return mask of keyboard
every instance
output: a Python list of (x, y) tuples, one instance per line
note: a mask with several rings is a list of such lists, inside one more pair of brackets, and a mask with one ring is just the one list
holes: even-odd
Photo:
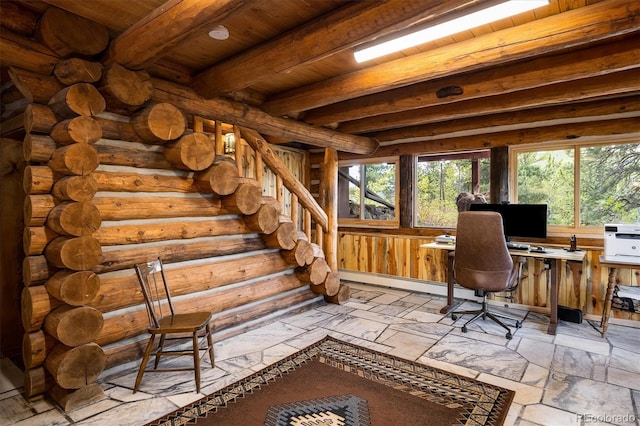
[(530, 249), (530, 245), (526, 244), (511, 243), (507, 243), (507, 245), (508, 249), (513, 250), (518, 250), (527, 251)]

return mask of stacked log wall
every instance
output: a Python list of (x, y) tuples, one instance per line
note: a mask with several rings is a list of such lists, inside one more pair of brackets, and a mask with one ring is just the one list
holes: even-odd
[[(235, 175), (227, 178), (238, 183), (227, 193), (217, 188), (219, 173), (207, 191), (205, 174), (220, 161), (214, 154), (212, 135), (188, 129), (161, 137), (149, 108), (163, 109), (166, 115), (183, 113), (169, 105), (109, 103), (118, 88), (101, 86), (103, 79), (92, 82), (76, 82), (61, 89), (59, 80), (43, 91), (52, 95), (49, 102), (27, 104), (21, 118), (25, 132), (21, 147), (27, 164), (22, 183), (25, 189), (23, 246), (25, 254), (22, 270), (23, 291), (21, 313), (25, 332), (22, 345), (25, 370), (25, 395), (31, 397), (47, 391), (62, 403), (82, 404), (80, 394), (92, 400), (101, 397), (95, 382), (103, 369), (140, 358), (149, 323), (133, 265), (158, 257), (163, 259), (173, 295), (179, 296), (178, 311), (211, 310), (214, 314), (215, 335), (226, 336), (246, 324), (258, 324), (261, 318), (280, 310), (296, 309), (318, 298), (294, 272), (296, 265), (283, 259), (278, 246), (268, 247), (263, 237), (277, 230), (279, 215), (269, 211), (274, 207), (262, 203), (262, 190), (249, 182), (241, 182), (234, 162)], [(44, 74), (39, 82), (46, 86), (53, 81)], [(85, 383), (73, 378), (82, 371)], [(13, 68), (16, 78), (24, 72)], [(87, 95), (93, 100), (77, 100)], [(85, 329), (73, 331), (81, 323)]]
[[(13, 66), (8, 73), (12, 83), (2, 86), (2, 134), (18, 139), (4, 145), (21, 154), (26, 166), (20, 179), (26, 195), (19, 215), (22, 222), (22, 290), (20, 312), (23, 326), (22, 359), (25, 369), (25, 393), (28, 398), (47, 392), (66, 410), (100, 399), (103, 391), (95, 382), (105, 368), (141, 358), (149, 324), (133, 265), (161, 256), (179, 312), (206, 310), (214, 312), (214, 335), (224, 338), (271, 319), (274, 313), (296, 310), (333, 292), (331, 285), (315, 292), (303, 272), (323, 255), (298, 238), (296, 227), (264, 195), (262, 172), (252, 180), (239, 176), (246, 164), (261, 165), (260, 156), (250, 152), (239, 166), (220, 154), (220, 130), (224, 125), (240, 135), (236, 127), (215, 122), (215, 133), (205, 132), (197, 119), (168, 103), (151, 102), (153, 85), (147, 72), (130, 70), (114, 62), (106, 65), (86, 59), (100, 56), (108, 44), (108, 33), (100, 26), (51, 7), (29, 31), (19, 40), (34, 47), (33, 61), (24, 69)], [(67, 28), (60, 24), (70, 19), (82, 37), (64, 38)]]
[(81, 82), (74, 82), (62, 88), (57, 84), (40, 86), (37, 78), (30, 82), (18, 79), (23, 74), (14, 69), (13, 77), (25, 85), (19, 89), (25, 93), (33, 93), (32, 87), (36, 86), (42, 89), (36, 100), (42, 101), (55, 90), (47, 104), (31, 103), (28, 111), (36, 109), (45, 113), (46, 123), (38, 115), (25, 117), (24, 128), (29, 130), (27, 141), (40, 138), (46, 145), (48, 153), (35, 161), (30, 154), (33, 145), (23, 143), (23, 154), (28, 164), (25, 169), (23, 184), (26, 195), (23, 212), (24, 223), (23, 246), (26, 257), (23, 262), (23, 288), (21, 302), (22, 325), (25, 331), (23, 339), (23, 361), (25, 368), (25, 394), (29, 397), (48, 391), (62, 404), (77, 400), (77, 395), (83, 395), (91, 400), (99, 399), (103, 395), (96, 383), (105, 366), (104, 351), (95, 341), (101, 332), (104, 320), (101, 312), (87, 305), (99, 291), (100, 281), (92, 269), (101, 260), (101, 245), (92, 235), (101, 225), (100, 213), (91, 202), (94, 193), (84, 191), (86, 181), (91, 181), (91, 174), (98, 166), (97, 152), (92, 145), (101, 137), (101, 130), (92, 117), (105, 109), (105, 100), (93, 85)]

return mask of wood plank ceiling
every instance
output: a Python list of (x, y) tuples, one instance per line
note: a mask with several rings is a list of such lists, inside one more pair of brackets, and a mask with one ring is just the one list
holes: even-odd
[[(635, 0), (550, 0), (550, 5), (359, 65), (353, 58), (354, 47), (411, 25), (438, 19), (484, 0), (425, 0), (351, 1), (325, 0), (45, 0), (14, 3), (40, 16), (48, 7), (57, 7), (108, 27), (112, 41), (107, 55), (98, 58), (104, 62), (114, 61), (133, 69), (146, 69), (152, 76), (187, 86), (205, 99), (226, 98), (278, 117), (375, 139), (380, 145), (375, 154), (367, 147), (367, 155), (439, 152), (613, 134), (637, 136), (640, 131), (637, 118), (640, 113), (640, 73), (640, 3)], [(207, 33), (218, 25), (225, 25), (230, 35), (227, 40), (213, 40)], [(272, 143), (296, 143), (273, 132)], [(5, 57), (1, 66), (13, 65)], [(344, 151), (358, 152), (348, 146)]]

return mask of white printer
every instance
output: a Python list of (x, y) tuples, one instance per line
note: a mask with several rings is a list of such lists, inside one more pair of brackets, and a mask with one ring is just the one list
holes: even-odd
[(605, 224), (604, 229), (604, 253), (606, 257), (616, 257), (621, 256), (630, 257), (630, 260), (636, 260), (640, 261), (640, 224)]

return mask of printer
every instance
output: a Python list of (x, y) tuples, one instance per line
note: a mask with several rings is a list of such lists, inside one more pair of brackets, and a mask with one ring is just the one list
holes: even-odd
[(605, 257), (616, 257), (623, 256), (627, 259), (632, 261), (636, 260), (640, 262), (640, 223), (636, 224), (605, 224), (604, 229), (604, 251)]

